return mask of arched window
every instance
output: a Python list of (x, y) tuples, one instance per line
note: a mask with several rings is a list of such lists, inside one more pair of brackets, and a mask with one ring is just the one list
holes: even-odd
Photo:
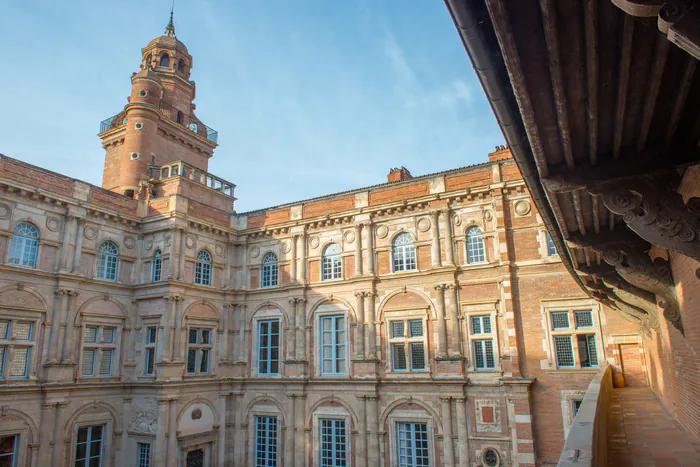
[(100, 248), (100, 254), (97, 267), (97, 278), (105, 280), (116, 281), (117, 277), (119, 257), (119, 251), (117, 246), (111, 241), (105, 241)]
[(331, 244), (326, 246), (323, 252), (322, 267), (322, 280), (342, 279), (342, 265), (341, 250), (339, 244)]
[(169, 67), (170, 65), (170, 58), (167, 54), (163, 54), (161, 57), (160, 62), (160, 66), (163, 67)]
[(178, 61), (178, 65), (177, 67), (179, 72), (184, 73), (184, 62), (181, 60)]
[(262, 275), (261, 280), (262, 287), (272, 287), (278, 285), (278, 273), (277, 256), (273, 253), (267, 253), (263, 259)]
[(484, 242), (481, 229), (474, 225), (467, 230), (467, 260), (468, 264), (481, 263), (486, 261)]
[(35, 268), (38, 254), (38, 248), (39, 230), (33, 224), (26, 222), (21, 222), (15, 227), (10, 249), (9, 264), (17, 265), (22, 267)]
[(392, 246), (392, 253), (394, 272), (414, 270), (416, 269), (416, 255), (413, 237), (409, 232), (403, 232), (394, 238)]
[(198, 253), (197, 257), (197, 261), (195, 275), (195, 283), (202, 285), (210, 286), (211, 284), (212, 258), (209, 252), (205, 250), (203, 250)]
[(157, 250), (154, 256), (153, 263), (153, 269), (152, 282), (160, 282), (162, 275), (162, 255), (160, 250)]

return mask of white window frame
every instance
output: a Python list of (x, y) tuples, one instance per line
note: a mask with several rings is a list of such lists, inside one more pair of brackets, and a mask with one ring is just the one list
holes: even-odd
[[(465, 234), (466, 260), (466, 264), (471, 265), (484, 264), (488, 262), (486, 242), (483, 230), (479, 225), (473, 225), (466, 229)], [(477, 235), (470, 236), (470, 231), (475, 231), (478, 230), (480, 244), (475, 246), (470, 242), (470, 237), (474, 242)], [(473, 260), (470, 257), (470, 250), (476, 249), (481, 249), (481, 253), (477, 251), (478, 257)]]
[(346, 465), (349, 466), (355, 465), (352, 448), (353, 442), (351, 416), (344, 407), (318, 407), (313, 415), (313, 426), (312, 430), (313, 436), (312, 442), (313, 448), (313, 467), (321, 467), (321, 420), (326, 419), (341, 420), (345, 422), (346, 452)]
[(272, 320), (280, 320), (280, 339), (279, 343), (280, 347), (278, 373), (277, 375), (259, 374), (258, 371), (259, 367), (258, 352), (253, 352), (251, 356), (251, 364), (252, 374), (262, 376), (266, 378), (279, 378), (283, 376), (284, 372), (284, 362), (286, 354), (285, 350), (285, 322), (283, 313), (278, 309), (274, 309), (270, 308), (257, 311), (253, 317), (251, 324), (251, 337), (253, 338), (252, 349), (259, 349), (259, 321)]
[[(105, 240), (100, 245), (98, 249), (98, 255), (96, 265), (96, 279), (115, 282), (119, 279), (120, 253), (120, 249), (116, 243), (110, 240)], [(116, 253), (108, 252), (103, 250), (108, 243), (112, 245), (116, 248)], [(110, 261), (115, 260), (113, 275), (113, 277), (110, 271)]]
[[(468, 355), (467, 370), (475, 375), (485, 373), (502, 372), (502, 367), (500, 359), (500, 351), (499, 328), (497, 305), (497, 301), (486, 301), (482, 302), (470, 302), (461, 304), (463, 321), (463, 332), (467, 339), (465, 355)], [(494, 368), (476, 368), (475, 348), (474, 341), (490, 340), (493, 342)], [(482, 327), (480, 333), (473, 333), (472, 317), (489, 317), (492, 332), (488, 333), (483, 332), (483, 320), (481, 323)]]
[(212, 286), (213, 270), (213, 257), (210, 252), (205, 249), (201, 249), (197, 254), (195, 269), (195, 279), (194, 283), (198, 285), (208, 286)]
[[(155, 368), (157, 360), (158, 328), (159, 327), (155, 324), (144, 326), (144, 376), (154, 376), (156, 372)], [(153, 368), (151, 372), (149, 372), (149, 355), (152, 355), (153, 363)], [(154, 339), (151, 339), (151, 331), (153, 331)]]
[[(350, 319), (348, 310), (338, 305), (321, 305), (316, 311), (314, 319), (315, 323), (314, 347), (316, 367), (315, 374), (320, 377), (341, 378), (347, 378), (351, 374), (350, 359), (350, 348), (351, 344), (350, 339)], [(343, 373), (325, 373), (323, 370), (323, 363), (322, 324), (321, 319), (330, 316), (343, 316), (345, 319), (345, 342), (344, 369)]]
[[(418, 309), (420, 310), (392, 311), (385, 314), (387, 344), (386, 348), (387, 372), (392, 373), (404, 374), (409, 373), (425, 373), (430, 371), (428, 328), (428, 319), (424, 309)], [(423, 347), (425, 367), (422, 369), (413, 369), (412, 353), (411, 346), (414, 343), (422, 343)], [(403, 345), (406, 358), (407, 369), (396, 369), (394, 363), (394, 345)], [(420, 321), (423, 329), (423, 335), (420, 337), (410, 337), (409, 321)], [(404, 333), (403, 337), (393, 337), (393, 322), (404, 322)]]
[[(596, 371), (606, 360), (602, 338), (600, 305), (592, 299), (558, 299), (554, 300), (541, 300), (542, 323), (546, 333), (548, 356), (547, 354), (548, 367), (553, 370), (560, 371), (573, 370)], [(598, 364), (582, 367), (577, 335), (591, 335), (595, 335), (595, 350)], [(559, 366), (555, 340), (557, 336), (569, 336), (574, 365), (569, 366)], [(576, 327), (575, 311), (590, 311), (594, 326)], [(567, 313), (569, 320), (569, 328), (553, 329), (552, 313)]]
[[(119, 344), (121, 337), (121, 327), (117, 325), (98, 322), (90, 321), (83, 323), (81, 335), (80, 359), (79, 378), (114, 378), (120, 375)], [(106, 350), (111, 351), (110, 374), (100, 374), (100, 365), (102, 357), (102, 352)], [(93, 351), (92, 374), (85, 374), (83, 366), (84, 361), (84, 357), (86, 350)], [(89, 327), (97, 329), (96, 341), (93, 343), (85, 341)], [(113, 341), (110, 343), (104, 341), (104, 328), (113, 328)]]
[[(0, 379), (7, 381), (14, 380), (27, 380), (36, 378), (37, 345), (37, 333), (39, 322), (36, 318), (15, 315), (11, 316), (0, 316), (0, 322), (6, 322), (8, 327), (5, 335), (0, 335)], [(17, 349), (24, 349), (27, 348), (27, 354), (25, 358), (25, 371), (23, 375), (11, 375), (11, 363)], [(29, 339), (24, 339), (20, 340), (17, 335), (17, 325), (20, 323), (30, 324), (30, 332)]]
[[(391, 246), (391, 254), (392, 272), (396, 273), (401, 272), (418, 271), (418, 254), (416, 246), (416, 239), (409, 231), (401, 231), (392, 239)], [(411, 238), (412, 242), (410, 245), (406, 243), (407, 244), (396, 245), (400, 237)]]
[[(321, 266), (321, 281), (342, 280), (343, 276), (343, 263), (341, 246), (337, 243), (330, 243), (324, 247), (322, 251)], [(337, 247), (337, 253), (330, 253), (326, 252), (332, 247)]]
[(436, 458), (435, 444), (433, 428), (434, 424), (432, 418), (425, 410), (421, 408), (423, 412), (411, 410), (395, 410), (388, 416), (388, 421), (390, 448), (390, 466), (399, 466), (398, 447), (398, 440), (397, 423), (425, 423), (428, 436), (428, 444), (429, 466), (437, 465)]
[[(277, 287), (279, 284), (279, 256), (272, 252), (267, 252), (263, 257), (260, 272), (260, 288), (268, 288)], [(274, 262), (271, 261), (266, 264), (265, 259), (274, 257)]]
[[(215, 329), (210, 327), (193, 325), (187, 327), (186, 342), (187, 343), (185, 357), (185, 371), (187, 375), (192, 376), (213, 374), (212, 361), (214, 357), (214, 337)], [(195, 350), (195, 372), (189, 372), (189, 350)], [(201, 371), (202, 355), (208, 350), (207, 367), (206, 371)], [(197, 335), (197, 342), (192, 344), (190, 337), (191, 331), (196, 331)], [(209, 335), (209, 343), (202, 343), (204, 335), (203, 331), (208, 331)]]
[[(33, 222), (27, 221), (20, 221), (15, 225), (9, 247), (7, 263), (11, 265), (31, 269), (36, 269), (40, 257), (39, 252), (41, 233), (38, 227)], [(37, 232), (35, 237), (27, 234), (17, 233), (22, 229), (25, 224), (31, 227)]]
[[(497, 365), (496, 360), (496, 349), (497, 343), (494, 338), (494, 318), (489, 314), (475, 314), (469, 315), (467, 326), (469, 326), (472, 356), (471, 359), (475, 371), (494, 371)], [(486, 356), (487, 341), (491, 343), (491, 347), (493, 363), (493, 366), (488, 366), (488, 360)], [(477, 347), (481, 347), (481, 352), (483, 357), (483, 361), (477, 362)], [(489, 332), (485, 332), (485, 322), (489, 322)], [(478, 331), (476, 330), (475, 321), (479, 322)], [(483, 367), (478, 367), (478, 363), (483, 363)]]

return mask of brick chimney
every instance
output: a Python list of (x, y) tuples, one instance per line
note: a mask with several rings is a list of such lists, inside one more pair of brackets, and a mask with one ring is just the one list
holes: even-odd
[(512, 158), (512, 154), (508, 146), (499, 145), (495, 147), (495, 151), (488, 154), (489, 160), (491, 162), (499, 161)]
[(408, 169), (402, 166), (401, 169), (397, 168), (390, 169), (388, 176), (388, 183), (390, 183), (409, 180), (413, 178)]

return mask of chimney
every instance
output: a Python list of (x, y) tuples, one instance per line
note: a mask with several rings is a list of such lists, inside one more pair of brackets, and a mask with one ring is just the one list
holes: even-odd
[(495, 147), (495, 151), (488, 154), (489, 160), (491, 162), (499, 161), (512, 158), (512, 154), (508, 146), (499, 145)]
[(388, 183), (390, 183), (409, 180), (413, 178), (408, 169), (402, 166), (401, 169), (397, 168), (390, 169), (388, 176)]

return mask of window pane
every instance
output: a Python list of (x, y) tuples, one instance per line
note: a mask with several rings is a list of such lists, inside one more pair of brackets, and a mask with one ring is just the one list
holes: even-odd
[(547, 252), (549, 256), (554, 256), (558, 254), (556, 248), (552, 239), (549, 233), (550, 232), (546, 232), (547, 248)]
[(146, 349), (146, 374), (151, 375), (154, 373), (155, 353), (155, 349), (151, 348), (147, 348), (149, 349)]
[(198, 342), (198, 329), (193, 328), (189, 330), (188, 344), (197, 344)]
[(483, 345), (483, 341), (473, 341), (474, 355), (474, 365), (475, 369), (482, 369), (485, 367), (484, 354)]
[(470, 227), (467, 232), (467, 261), (469, 264), (485, 262), (485, 253), (484, 242), (481, 231), (478, 227)]
[(14, 335), (17, 340), (30, 340), (32, 332), (32, 322), (16, 322), (14, 328)]
[(2, 346), (0, 346), (0, 377), (4, 378), (5, 364), (5, 359), (6, 347)]
[(255, 467), (277, 467), (277, 418), (273, 416), (257, 416), (255, 421), (256, 441)]
[(202, 344), (210, 344), (210, 341), (211, 331), (206, 329), (203, 329), (202, 332)]
[(586, 327), (594, 327), (592, 313), (590, 310), (584, 310), (582, 311), (575, 311), (574, 314), (575, 320), (575, 324), (577, 328)]
[(404, 322), (402, 321), (392, 321), (391, 324), (392, 334), (392, 338), (403, 338), (404, 336)]
[(490, 334), (492, 332), (491, 325), (491, 320), (489, 316), (483, 316), (482, 319), (483, 328), (483, 332), (486, 334)]
[(554, 336), (557, 366), (560, 367), (573, 367), (575, 364), (573, 356), (573, 351), (571, 339), (571, 336), (567, 335), (568, 336)]
[(570, 327), (569, 320), (569, 312), (552, 312), (551, 315), (552, 322), (552, 326), (554, 330), (563, 329), (567, 329)]
[(590, 367), (598, 365), (597, 353), (595, 345), (595, 335), (591, 334), (585, 335), (581, 334), (576, 336), (579, 350), (579, 356), (581, 367)]
[(423, 324), (422, 320), (411, 320), (407, 323), (409, 323), (409, 337), (423, 337)]
[(484, 342), (484, 346), (485, 362), (486, 368), (491, 369), (495, 369), (495, 362), (493, 348), (493, 340), (487, 340), (482, 342)]
[(407, 369), (406, 365), (406, 361), (405, 348), (404, 344), (392, 344), (393, 366), (395, 370), (405, 370)]
[(107, 343), (109, 344), (114, 343), (114, 341), (115, 329), (110, 327), (106, 327), (102, 329), (103, 339), (103, 343)]
[(188, 373), (192, 374), (196, 372), (196, 349), (188, 349), (188, 353), (187, 368)]
[(82, 376), (89, 376), (93, 375), (94, 370), (94, 366), (95, 350), (93, 349), (83, 349), (82, 370)]
[(481, 321), (480, 317), (472, 317), (471, 319), (472, 329), (472, 333), (475, 334), (480, 334), (482, 333), (481, 326)]
[(93, 326), (88, 326), (85, 329), (84, 343), (96, 343), (97, 339), (97, 336), (98, 328)]
[(150, 444), (138, 443), (138, 467), (150, 467)]
[(411, 365), (413, 370), (421, 370), (425, 369), (425, 356), (424, 345), (421, 341), (421, 343), (410, 343), (411, 361)]
[(200, 372), (203, 373), (208, 373), (209, 369), (209, 349), (202, 349), (201, 352), (201, 357)]
[(150, 344), (154, 344), (156, 343), (157, 331), (156, 327), (149, 327), (148, 330), (148, 343)]
[(0, 339), (7, 339), (9, 338), (8, 334), (9, 326), (9, 321), (3, 321), (5, 320), (1, 321), (0, 322)]
[(113, 350), (109, 349), (102, 349), (101, 352), (100, 367), (99, 371), (101, 375), (109, 375), (111, 374)]
[(27, 348), (15, 347), (13, 352), (11, 353), (12, 357), (12, 360), (10, 364), (10, 377), (26, 377), (27, 375), (29, 354), (29, 349)]

